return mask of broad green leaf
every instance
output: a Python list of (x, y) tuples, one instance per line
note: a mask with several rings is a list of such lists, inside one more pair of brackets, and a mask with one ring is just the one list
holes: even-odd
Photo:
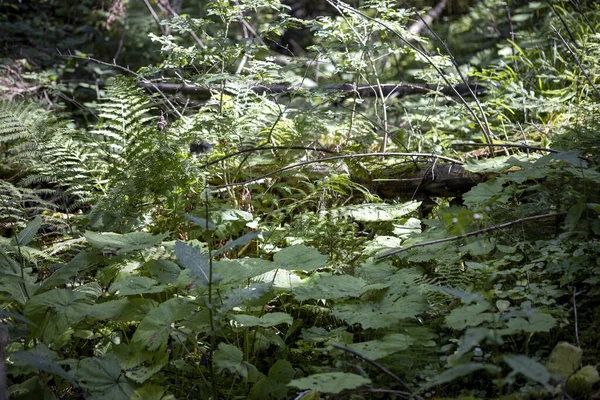
[(495, 242), (496, 242), (494, 238), (483, 238), (474, 240), (458, 248), (460, 252), (468, 252), (472, 256), (483, 256), (491, 253), (495, 248)]
[[(161, 370), (169, 362), (169, 352), (165, 350), (158, 350), (160, 351), (153, 352), (147, 355), (142, 365), (138, 365), (134, 367), (129, 368), (126, 373), (126, 377), (137, 383), (143, 383)], [(139, 350), (135, 351), (139, 353)]]
[(25, 228), (15, 237), (13, 237), (12, 242), (13, 245), (21, 247), (22, 246), (26, 246), (34, 239), (42, 224), (42, 220), (40, 216), (36, 216), (33, 220), (29, 222)]
[(220, 372), (224, 370), (227, 370), (232, 373), (246, 378), (248, 376), (249, 364), (243, 360), (243, 353), (238, 347), (225, 343), (221, 343), (218, 347), (214, 354), (214, 361)]
[(481, 363), (475, 363), (471, 362), (473, 363), (468, 363), (459, 365), (451, 368), (440, 374), (432, 378), (426, 383), (421, 387), (425, 390), (430, 388), (441, 384), (450, 382), (461, 377), (468, 375), (474, 372), (479, 370), (484, 369), (492, 373), (497, 373), (501, 370), (498, 367)]
[(393, 305), (391, 303), (389, 307), (382, 307), (381, 304), (365, 302), (357, 303), (344, 303), (336, 305), (333, 310), (333, 315), (338, 318), (342, 319), (350, 325), (359, 324), (365, 329), (372, 329), (389, 328), (401, 324), (403, 319), (412, 317), (426, 310), (426, 304), (420, 296), (412, 295), (400, 300)]
[(165, 259), (160, 259), (158, 260), (152, 260), (147, 263), (147, 267), (148, 271), (152, 276), (155, 279), (161, 284), (171, 284), (175, 285), (178, 277), (182, 270), (177, 264), (169, 260)]
[(59, 376), (74, 385), (77, 385), (76, 380), (56, 362), (50, 358), (49, 358), (33, 349), (29, 351), (20, 351), (9, 353), (10, 359), (17, 365), (27, 365), (39, 370), (55, 375)]
[(486, 339), (487, 339), (489, 343), (496, 345), (503, 345), (503, 340), (500, 334), (493, 330), (486, 328), (468, 328), (459, 343), (459, 347), (454, 356), (459, 359), (469, 352), (470, 350), (479, 345)]
[(406, 335), (398, 333), (392, 333), (379, 340), (375, 340), (347, 345), (348, 347), (356, 351), (360, 354), (372, 360), (376, 360), (400, 351), (408, 349), (414, 342), (412, 338)]
[(491, 313), (485, 313), (489, 308), (489, 304), (477, 303), (472, 305), (468, 305), (452, 310), (445, 318), (448, 327), (458, 330), (462, 330), (468, 327), (478, 326), (484, 322), (492, 322), (495, 316)]
[(155, 280), (144, 276), (136, 276), (132, 275), (128, 277), (112, 284), (109, 289), (109, 293), (119, 296), (126, 296), (153, 293), (159, 293), (166, 290), (166, 286), (157, 284), (159, 283)]
[(296, 372), (292, 365), (289, 361), (280, 359), (273, 364), (269, 370), (268, 375), (269, 378), (282, 383), (287, 383), (292, 380), (296, 373)]
[(114, 354), (110, 353), (102, 357), (86, 358), (80, 361), (79, 366), (76, 372), (76, 377), (81, 381), (81, 386), (89, 390), (95, 399), (106, 400), (130, 400), (134, 393), (134, 389), (129, 383), (125, 375), (121, 373), (120, 363)]
[(530, 314), (527, 319), (520, 317), (511, 318), (507, 322), (507, 328), (500, 331), (504, 334), (512, 334), (520, 332), (528, 332), (532, 333), (537, 332), (549, 332), (557, 323), (556, 319), (550, 315), (538, 312)]
[(480, 205), (491, 203), (499, 199), (505, 201), (509, 199), (508, 195), (502, 193), (504, 182), (498, 179), (493, 179), (479, 184), (463, 195), (463, 203), (470, 208), (475, 209)]
[(135, 390), (133, 395), (132, 400), (161, 400), (166, 390), (164, 387), (153, 384), (146, 384), (141, 387)]
[(41, 288), (45, 290), (62, 285), (72, 280), (82, 272), (99, 263), (100, 260), (99, 255), (85, 251), (81, 251), (72, 259), (66, 264), (62, 265), (48, 278), (42, 282)]
[(204, 218), (198, 217), (188, 214), (186, 214), (186, 218), (193, 222), (195, 225), (202, 229), (210, 231), (214, 231), (217, 229), (216, 225)]
[(350, 275), (314, 275), (307, 286), (301, 286), (293, 289), (294, 297), (299, 301), (304, 301), (310, 299), (325, 299), (329, 300), (336, 299), (341, 299), (354, 297), (358, 297), (364, 292), (364, 288), (367, 286), (367, 282), (360, 278), (356, 278)]
[(492, 158), (487, 158), (480, 160), (468, 160), (464, 167), (465, 170), (472, 172), (479, 173), (502, 172), (514, 165), (510, 160), (515, 157), (511, 156), (497, 156)]
[[(181, 265), (188, 270), (195, 276), (199, 278), (199, 282), (204, 286), (208, 286), (210, 280), (209, 271), (210, 267), (208, 255), (201, 252), (199, 248), (192, 246), (178, 240), (175, 245), (175, 253)], [(217, 277), (213, 276), (213, 280)]]
[(308, 247), (304, 245), (294, 245), (283, 249), (274, 255), (274, 261), (278, 264), (278, 268), (289, 270), (299, 270), (310, 271), (322, 268), (328, 263), (328, 257), (320, 253), (316, 249)]
[(371, 383), (371, 380), (356, 374), (340, 372), (333, 372), (329, 373), (323, 373), (311, 375), (305, 378), (295, 379), (291, 381), (288, 385), (302, 390), (312, 390), (323, 393), (332, 393), (336, 394), (346, 390), (356, 389), (361, 386), (366, 385)]
[(125, 234), (109, 233), (99, 233), (88, 231), (86, 231), (85, 236), (86, 240), (94, 247), (104, 252), (112, 251), (116, 251), (120, 254), (127, 253), (132, 251), (146, 249), (160, 244), (163, 240), (169, 236), (169, 233), (154, 236), (152, 234), (145, 232), (133, 232)]
[(227, 242), (223, 247), (212, 253), (213, 257), (223, 254), (231, 250), (245, 245), (254, 240), (258, 239), (262, 239), (265, 234), (265, 231), (254, 231), (248, 233), (237, 239)]
[(242, 314), (236, 315), (232, 318), (241, 326), (250, 327), (257, 326), (265, 328), (271, 327), (285, 323), (291, 325), (293, 322), (293, 318), (289, 314), (280, 312), (276, 312), (272, 313), (268, 313), (264, 315), (259, 318), (254, 316), (246, 315)]
[(93, 318), (103, 320), (112, 320), (118, 318), (130, 304), (127, 298), (124, 299), (116, 300), (93, 304), (88, 307), (84, 315), (85, 318)]
[(33, 296), (27, 303), (24, 310), (25, 316), (38, 324), (38, 334), (43, 336), (45, 343), (49, 343), (65, 332), (72, 326), (83, 319), (87, 310), (89, 309), (89, 299), (85, 294), (66, 289), (55, 289)]
[(544, 365), (524, 355), (507, 355), (502, 358), (513, 370), (509, 376), (519, 373), (534, 381), (546, 386), (548, 386), (551, 376), (550, 374)]
[(149, 311), (147, 315), (142, 320), (132, 338), (132, 342), (144, 346), (150, 351), (154, 351), (166, 345), (169, 335), (173, 329), (172, 324), (176, 321), (186, 318), (190, 315), (194, 307), (190, 304), (181, 299), (173, 298), (168, 301), (163, 303), (158, 307)]
[(357, 221), (364, 222), (387, 221), (392, 221), (405, 216), (417, 210), (421, 203), (416, 201), (411, 201), (401, 204), (363, 204), (344, 207), (337, 210), (344, 216), (350, 217)]
[(270, 261), (256, 258), (242, 258), (244, 259), (225, 260), (215, 261), (215, 268), (219, 270), (219, 274), (222, 280), (219, 282), (222, 284), (237, 282), (246, 282), (250, 279), (261, 275), (267, 272), (277, 269), (278, 265)]

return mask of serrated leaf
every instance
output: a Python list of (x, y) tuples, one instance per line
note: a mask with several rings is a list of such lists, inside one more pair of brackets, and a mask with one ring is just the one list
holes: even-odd
[(74, 385), (77, 385), (77, 381), (55, 361), (34, 350), (30, 351), (20, 351), (9, 353), (9, 357), (16, 365), (23, 364), (48, 373), (59, 376)]
[(249, 279), (259, 276), (267, 272), (277, 269), (278, 265), (270, 261), (256, 258), (244, 258), (242, 259), (226, 260), (214, 261), (215, 268), (219, 270), (219, 275), (221, 278), (221, 284), (224, 284), (236, 282), (242, 282), (246, 283)]
[(128, 299), (123, 299), (117, 300), (102, 302), (104, 303), (97, 303), (89, 306), (84, 314), (84, 317), (89, 318), (93, 318), (103, 320), (112, 320), (118, 318), (129, 304)]
[(144, 346), (148, 351), (153, 351), (165, 346), (172, 330), (172, 324), (176, 321), (186, 318), (190, 315), (194, 307), (190, 304), (178, 298), (174, 298), (163, 303), (158, 307), (150, 310), (140, 323), (133, 336), (132, 342)]
[(42, 224), (42, 220), (40, 216), (36, 216), (33, 220), (29, 222), (26, 226), (17, 236), (12, 239), (11, 243), (16, 246), (26, 246), (34, 239)]
[(510, 375), (513, 375), (519, 373), (534, 381), (546, 386), (548, 386), (551, 376), (550, 374), (544, 365), (524, 355), (507, 355), (502, 358), (513, 370)]
[(217, 228), (217, 226), (211, 222), (204, 218), (198, 217), (189, 214), (185, 214), (186, 218), (193, 222), (195, 225), (202, 229), (210, 231), (215, 231)]
[(214, 354), (214, 359), (215, 365), (219, 368), (219, 372), (226, 370), (234, 374), (244, 377), (248, 377), (248, 364), (243, 359), (243, 353), (238, 347), (224, 343), (220, 343)]
[(169, 233), (154, 236), (152, 234), (145, 232), (133, 232), (125, 234), (109, 233), (99, 233), (88, 231), (87, 230), (84, 236), (86, 239), (93, 247), (103, 251), (116, 251), (120, 254), (127, 253), (132, 251), (146, 249), (160, 244), (163, 240), (169, 236)]
[(133, 388), (129, 383), (125, 375), (121, 373), (120, 363), (114, 354), (110, 353), (102, 357), (86, 358), (80, 361), (79, 366), (76, 372), (76, 377), (81, 381), (81, 386), (89, 390), (92, 395), (97, 399), (106, 400), (130, 400), (134, 392)]
[(340, 208), (337, 210), (341, 215), (353, 218), (354, 220), (362, 222), (388, 221), (392, 221), (405, 216), (417, 210), (422, 202), (410, 201), (402, 204), (363, 204), (344, 207)]
[(366, 385), (371, 383), (371, 380), (356, 374), (340, 372), (334, 372), (309, 375), (309, 377), (292, 380), (288, 385), (303, 390), (312, 390), (323, 393), (332, 393), (337, 394), (344, 390), (348, 390), (355, 389), (361, 386)]
[(328, 263), (328, 257), (322, 254), (315, 249), (302, 245), (294, 245), (283, 249), (274, 255), (274, 260), (278, 265), (279, 268), (287, 270), (299, 270), (310, 271), (322, 268)]
[(109, 293), (115, 294), (118, 296), (126, 296), (153, 293), (159, 293), (166, 290), (166, 286), (157, 284), (159, 283), (155, 280), (144, 276), (130, 276), (112, 284), (109, 288)]
[(296, 372), (292, 365), (289, 361), (285, 360), (278, 360), (270, 368), (268, 373), (268, 377), (276, 382), (287, 383), (295, 376)]
[(181, 265), (188, 270), (195, 276), (199, 278), (200, 284), (206, 287), (208, 286), (210, 280), (209, 271), (210, 267), (208, 255), (202, 253), (199, 248), (192, 246), (180, 241), (177, 241), (174, 248), (175, 249), (175, 253)]
[(446, 323), (451, 329), (462, 330), (468, 327), (475, 327), (485, 322), (489, 322), (493, 321), (494, 317), (492, 313), (483, 312), (489, 309), (489, 305), (481, 303), (471, 305), (467, 305), (453, 310), (445, 318)]
[(498, 373), (501, 369), (495, 366), (478, 363), (466, 363), (453, 367), (434, 377), (429, 380), (426, 384), (422, 385), (422, 389), (426, 390), (430, 388), (441, 384), (450, 382), (461, 377), (468, 375), (474, 372), (479, 370), (484, 369), (492, 373)]
[(87, 252), (88, 251), (81, 251), (65, 265), (61, 265), (50, 277), (42, 282), (41, 288), (48, 289), (65, 284), (70, 281), (80, 273), (97, 264), (100, 260), (99, 255)]
[(414, 339), (406, 335), (398, 333), (387, 334), (383, 339), (364, 342), (351, 344), (347, 346), (360, 354), (372, 360), (376, 360), (409, 348), (414, 343)]
[(349, 275), (317, 275), (312, 278), (307, 286), (301, 286), (293, 289), (293, 293), (297, 301), (304, 301), (310, 299), (326, 299), (328, 300), (358, 297), (364, 292), (367, 282), (360, 278), (356, 278)]
[(241, 326), (250, 327), (257, 326), (265, 328), (271, 327), (285, 323), (290, 325), (294, 322), (292, 316), (286, 313), (278, 312), (274, 312), (272, 313), (268, 313), (260, 317), (260, 318), (253, 316), (241, 314), (236, 315), (232, 318)]
[(260, 231), (254, 231), (248, 233), (237, 239), (227, 242), (223, 247), (212, 253), (213, 257), (223, 254), (231, 250), (245, 245), (252, 241), (260, 238), (261, 240), (265, 233), (266, 232)]

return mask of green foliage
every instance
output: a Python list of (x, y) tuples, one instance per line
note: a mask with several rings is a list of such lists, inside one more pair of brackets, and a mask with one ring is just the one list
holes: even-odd
[[(188, 3), (171, 12), (160, 2), (149, 2), (169, 18), (159, 28), (140, 2), (112, 12), (102, 29), (92, 24), (102, 12), (84, 4), (76, 13), (95, 42), (103, 31), (109, 43), (116, 27), (144, 31), (144, 39), (114, 38), (129, 60), (150, 42), (155, 63), (142, 56), (133, 75), (112, 77), (85, 105), (97, 112), (97, 121), (57, 106), (47, 111), (36, 101), (0, 102), (0, 321), (11, 339), (5, 348), (11, 397), (136, 399), (195, 398), (288, 399), (305, 390), (304, 398), (458, 397), (549, 396), (557, 394), (553, 373), (567, 365), (550, 354), (557, 341), (576, 342), (593, 354), (597, 328), (594, 308), (600, 282), (600, 183), (597, 124), (598, 8), (554, 1), (521, 3), (492, 0), (475, 1), (471, 10), (433, 26), (451, 40), (441, 45), (410, 30), (414, 12), (389, 1), (370, 1), (353, 8), (342, 2), (329, 2), (331, 14), (307, 21), (297, 19), (278, 1), (208, 2), (200, 15)], [(388, 182), (418, 180), (416, 188), (391, 200), (370, 192), (387, 184), (370, 173), (400, 163), (428, 169), (421, 177), (392, 176)], [(441, 155), (466, 161), (465, 172), (477, 175), (477, 185), (442, 189), (434, 171)], [(314, 40), (295, 60), (277, 55), (266, 45), (295, 26), (311, 28)], [(430, 94), (384, 96), (383, 85), (416, 80), (432, 85)], [(458, 98), (446, 85), (466, 82), (467, 76), (486, 85), (486, 93)], [(595, 374), (566, 381), (569, 391), (590, 395)], [(52, 81), (47, 75), (63, 76), (78, 57), (27, 78)], [(324, 85), (371, 84), (375, 97), (363, 91), (341, 92)], [(432, 213), (423, 211), (432, 195), (446, 190), (457, 198), (436, 198)], [(462, 152), (457, 140), (483, 145), (484, 151)], [(60, 19), (61, 6), (52, 14), (41, 5), (50, 25)], [(520, 147), (485, 147), (520, 140)], [(8, 2), (12, 15), (26, 5)], [(176, 95), (165, 84), (185, 84)], [(562, 378), (567, 379), (581, 364), (577, 361)], [(86, 48), (77, 31), (73, 44)], [(60, 81), (54, 90), (71, 91)], [(356, 155), (378, 150), (387, 154)], [(36, 24), (24, 21), (29, 33)]]

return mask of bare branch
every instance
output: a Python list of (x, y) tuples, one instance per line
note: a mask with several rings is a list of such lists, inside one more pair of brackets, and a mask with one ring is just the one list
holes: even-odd
[(440, 0), (440, 2), (433, 8), (428, 11), (424, 17), (411, 25), (407, 29), (411, 34), (416, 35), (420, 34), (423, 29), (426, 25), (424, 22), (431, 24), (433, 20), (439, 17), (445, 8), (446, 4), (446, 0)]
[(460, 235), (450, 237), (436, 240), (418, 243), (404, 248), (400, 248), (383, 254), (376, 257), (379, 260), (408, 250), (414, 248), (447, 242), (478, 235), (492, 231), (509, 227), (521, 223), (532, 220), (542, 219), (565, 215), (566, 215), (566, 212), (561, 212), (559, 213), (553, 213), (541, 215), (526, 217), (513, 221), (499, 225), (492, 226), (479, 230)]

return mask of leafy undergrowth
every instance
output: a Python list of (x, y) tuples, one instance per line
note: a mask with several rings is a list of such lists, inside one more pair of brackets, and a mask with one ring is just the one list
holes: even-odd
[[(576, 32), (585, 56), (570, 65), (556, 47), (530, 39), (552, 31), (551, 23), (537, 17), (556, 11), (557, 2), (516, 7), (514, 22), (530, 35), (520, 45), (493, 38), (493, 45), (471, 56), (478, 67), (470, 75), (487, 83), (487, 96), (451, 100), (441, 87), (429, 95), (368, 99), (336, 92), (295, 86), (284, 97), (255, 88), (306, 79), (306, 58), (282, 66), (266, 56), (267, 49), (230, 33), (243, 17), (263, 7), (255, 22), (270, 33), (304, 22), (285, 17), (278, 2), (240, 2), (235, 5), (212, 4), (205, 20), (174, 16), (169, 23), (175, 36), (150, 36), (162, 46), (163, 62), (140, 69), (133, 79), (117, 76), (94, 106), (100, 121), (81, 128), (31, 103), (2, 103), (0, 109), (0, 203), (0, 347), (4, 335), (9, 398), (176, 399), (241, 399), (532, 398), (591, 398), (598, 375), (598, 297), (600, 273), (600, 173), (598, 169), (598, 107), (593, 97), (598, 41), (591, 29)], [(322, 82), (394, 81), (390, 66), (412, 68), (414, 77), (434, 85), (452, 85), (464, 79), (452, 56), (430, 56), (424, 36), (408, 36), (409, 10), (395, 10), (388, 4), (371, 2), (360, 10), (332, 1), (340, 16), (312, 20), (315, 54), (324, 59)], [(190, 85), (214, 95), (194, 109), (174, 104), (165, 93), (147, 94), (139, 86), (172, 82), (183, 74)], [(423, 173), (417, 177), (393, 177), (400, 181), (418, 180), (412, 191), (390, 199), (376, 192), (372, 172), (395, 168), (400, 163)], [(422, 191), (440, 180), (435, 171), (458, 169), (481, 182), (439, 197)], [(447, 29), (460, 33), (470, 17), (478, 30), (489, 20), (483, 1)], [(600, 20), (600, 13), (592, 8), (585, 14), (572, 13), (565, 24)], [(462, 153), (453, 150), (454, 139), (465, 145), (484, 144), (485, 151)], [(190, 31), (208, 47), (183, 46)], [(392, 130), (392, 114), (406, 117)], [(538, 145), (516, 143), (523, 136)]]

